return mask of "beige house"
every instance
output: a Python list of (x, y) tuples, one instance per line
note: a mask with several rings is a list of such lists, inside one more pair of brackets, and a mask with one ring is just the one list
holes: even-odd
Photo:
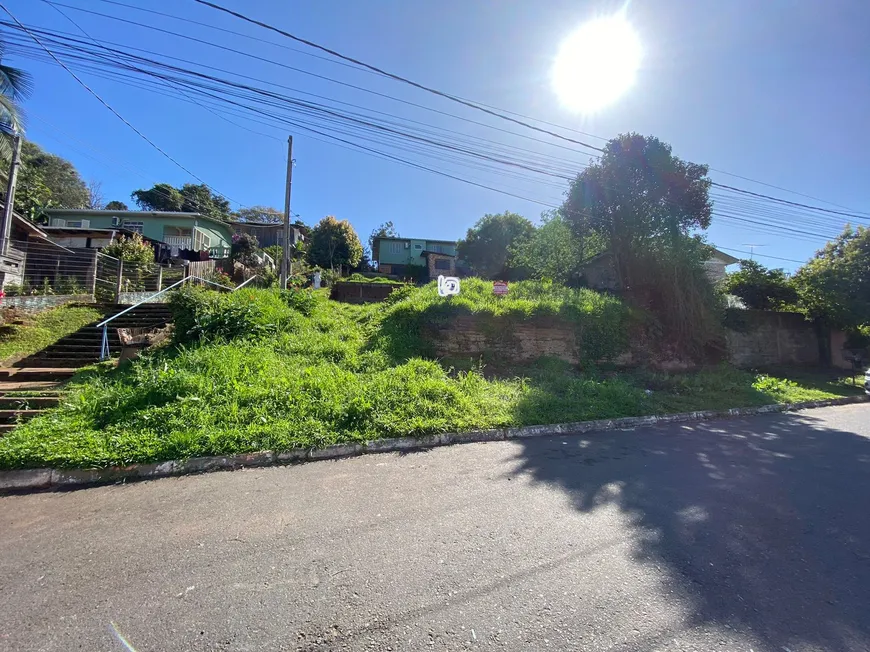
[[(611, 252), (604, 252), (591, 258), (582, 265), (581, 272), (587, 286), (592, 289), (609, 291), (614, 292), (620, 290), (620, 284)], [(740, 260), (715, 248), (712, 257), (704, 263), (706, 274), (715, 283), (725, 278), (727, 266), (736, 263)]]

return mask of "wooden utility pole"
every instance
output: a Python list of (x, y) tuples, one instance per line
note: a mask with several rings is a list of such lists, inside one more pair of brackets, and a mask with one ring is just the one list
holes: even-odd
[(17, 132), (14, 136), (12, 160), (8, 176), (8, 182), (6, 195), (2, 215), (2, 221), (0, 221), (0, 255), (6, 256), (10, 241), (15, 192), (18, 172), (20, 165), (21, 137)]
[(290, 230), (292, 173), (293, 165), (292, 151), (293, 139), (291, 134), (288, 138), (287, 171), (286, 182), (284, 216), (283, 233), (283, 246), (280, 277), (280, 288), (286, 288), (291, 270), (290, 253)]

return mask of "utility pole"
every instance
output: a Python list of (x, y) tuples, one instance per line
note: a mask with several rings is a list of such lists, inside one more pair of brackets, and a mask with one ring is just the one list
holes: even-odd
[(21, 137), (19, 133), (15, 133), (13, 140), (13, 149), (12, 160), (8, 177), (8, 182), (7, 189), (0, 226), (0, 255), (4, 256), (7, 255), (11, 233), (14, 199), (18, 172), (20, 165)]
[(280, 288), (286, 289), (291, 270), (290, 253), (290, 230), (292, 173), (293, 165), (292, 151), (293, 139), (291, 134), (288, 138), (287, 170), (284, 213), (283, 236), (283, 246), (280, 279)]

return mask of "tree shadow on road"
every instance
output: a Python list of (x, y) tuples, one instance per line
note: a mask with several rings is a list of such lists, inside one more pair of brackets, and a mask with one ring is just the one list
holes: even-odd
[(744, 420), (650, 428), (627, 432), (597, 433), (582, 437), (524, 440), (521, 468), (539, 481), (556, 485), (568, 492), (578, 510), (586, 512), (615, 503), (639, 529), (636, 557), (664, 567), (694, 601), (695, 625), (715, 623), (748, 629), (776, 649), (799, 649), (806, 644), (822, 650), (870, 650), (870, 438), (827, 427), (821, 419), (810, 414), (782, 414)]

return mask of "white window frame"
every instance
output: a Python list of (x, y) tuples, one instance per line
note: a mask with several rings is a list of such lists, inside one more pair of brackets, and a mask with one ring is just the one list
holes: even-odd
[(400, 254), (403, 248), (401, 242), (395, 241), (389, 241), (389, 253), (394, 254)]
[(122, 228), (139, 233), (140, 235), (143, 234), (144, 222), (140, 221), (129, 221), (125, 220), (122, 224)]

